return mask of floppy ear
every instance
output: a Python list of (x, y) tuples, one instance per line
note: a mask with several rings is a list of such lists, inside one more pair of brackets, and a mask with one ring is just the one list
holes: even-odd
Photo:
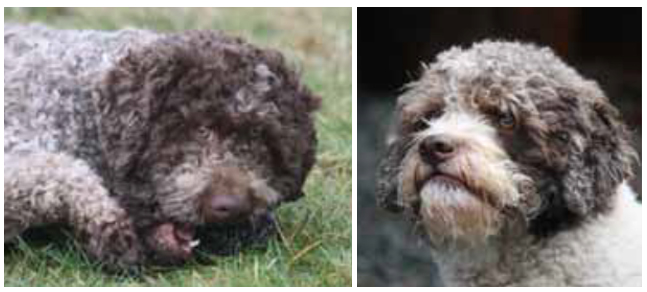
[(379, 164), (376, 179), (377, 179), (376, 198), (379, 206), (389, 211), (398, 213), (403, 212), (405, 208), (399, 189), (399, 176), (401, 164), (405, 154), (405, 142), (400, 137), (401, 106), (398, 106), (396, 120), (393, 126), (391, 127), (389, 136), (387, 138), (387, 150)]
[(404, 210), (404, 206), (398, 192), (398, 181), (399, 163), (398, 154), (397, 143), (393, 143), (388, 149), (386, 155), (382, 160), (379, 166), (377, 176), (377, 187), (376, 194), (378, 205), (387, 210), (393, 212), (401, 212)]
[(175, 48), (163, 42), (157, 42), (130, 52), (117, 62), (104, 76), (98, 85), (95, 97), (95, 103), (99, 111), (98, 123), (99, 127), (99, 138), (104, 156), (113, 175), (117, 178), (126, 178), (134, 168), (147, 147), (150, 135), (152, 122), (160, 111), (167, 97), (169, 89), (184, 70), (185, 65), (179, 53)]
[(620, 119), (618, 111), (602, 97), (587, 105), (589, 115), (590, 125), (589, 140), (581, 156), (577, 156), (571, 164), (571, 168), (565, 177), (564, 186), (568, 195), (564, 198), (569, 210), (579, 215), (584, 216), (591, 212), (598, 212), (607, 210), (613, 206), (613, 199), (621, 183), (633, 176), (632, 168), (637, 159), (636, 151), (630, 146), (630, 134)]
[(631, 134), (621, 120), (619, 112), (610, 104), (604, 99), (595, 101), (593, 105), (593, 119), (594, 129), (591, 134), (592, 140), (587, 151), (588, 156), (587, 160), (591, 161), (594, 166), (595, 178), (595, 189), (598, 194), (609, 194), (614, 192), (620, 183), (633, 177), (633, 165), (639, 161), (637, 152), (631, 145)]
[(403, 137), (402, 133), (410, 130), (409, 128), (415, 123), (411, 122), (418, 120), (419, 113), (424, 111), (431, 104), (423, 102), (418, 98), (419, 94), (417, 91), (409, 90), (399, 97), (397, 103), (393, 122), (390, 127), (386, 139), (387, 149), (378, 167), (376, 197), (379, 206), (389, 211), (398, 213), (403, 212), (406, 208), (400, 189), (400, 175), (402, 162), (407, 152), (407, 146), (410, 141)]

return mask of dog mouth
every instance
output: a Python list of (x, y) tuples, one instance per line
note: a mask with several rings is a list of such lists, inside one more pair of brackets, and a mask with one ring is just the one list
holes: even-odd
[(176, 227), (174, 232), (175, 238), (178, 244), (185, 252), (190, 253), (193, 248), (197, 247), (200, 243), (200, 239), (194, 239), (195, 233), (194, 229), (191, 227), (182, 226), (180, 227)]
[(253, 225), (258, 221), (265, 217), (271, 217), (270, 211), (266, 214), (260, 214), (255, 217), (250, 217), (246, 220), (239, 220), (222, 222), (203, 225), (195, 225), (183, 223), (171, 222), (162, 223), (154, 227), (146, 238), (146, 242), (153, 252), (153, 261), (159, 264), (181, 264), (192, 258), (196, 252), (216, 250), (222, 246), (223, 239), (214, 238), (213, 234), (221, 234), (223, 229), (228, 236), (239, 226)]
[(436, 168), (426, 167), (420, 167), (415, 173), (415, 188), (417, 194), (422, 194), (424, 189), (431, 187), (447, 191), (451, 191), (450, 193), (467, 195), (487, 204), (491, 204), (487, 191), (474, 185), (474, 183), (462, 176)]
[(192, 256), (193, 250), (195, 248), (200, 244), (199, 240), (195, 239), (195, 229), (189, 225), (170, 223), (162, 223), (154, 228), (152, 232), (147, 239), (149, 246), (156, 251), (157, 254), (166, 261), (173, 262), (181, 262), (187, 260)]
[(469, 190), (469, 189), (463, 181), (455, 176), (448, 174), (438, 172), (438, 173), (433, 174), (427, 181), (427, 183), (440, 184), (447, 186), (447, 187), (460, 188), (464, 189)]
[(441, 185), (447, 188), (462, 189), (471, 193), (477, 194), (468, 185), (465, 180), (456, 175), (436, 169), (432, 169), (427, 167), (421, 167), (416, 171), (415, 178), (415, 183), (416, 191), (419, 193), (425, 186), (434, 184)]
[[(462, 202), (471, 202), (478, 203), (498, 210), (500, 206), (490, 191), (464, 175), (459, 175), (438, 167), (421, 166), (415, 171), (414, 184), (416, 193), (418, 197), (414, 202), (414, 209), (416, 213), (420, 211), (426, 196), (427, 202), (436, 202), (439, 200), (446, 202), (450, 199), (456, 202), (460, 200), (465, 200)], [(451, 198), (445, 197), (450, 195)]]

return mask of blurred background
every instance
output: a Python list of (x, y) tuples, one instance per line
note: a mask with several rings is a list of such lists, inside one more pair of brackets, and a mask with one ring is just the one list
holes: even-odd
[[(636, 148), (641, 150), (641, 39), (642, 15), (641, 8), (452, 8), (402, 8), (396, 9), (374, 8), (358, 8), (358, 104), (358, 189), (358, 286), (432, 286), (439, 285), (428, 249), (413, 232), (412, 227), (400, 217), (377, 209), (374, 197), (376, 165), (383, 150), (384, 139), (395, 101), (403, 85), (418, 78), (422, 63), (433, 61), (436, 54), (453, 46), (468, 46), (473, 42), (485, 39), (497, 39), (527, 41), (550, 47), (569, 64), (587, 78), (597, 80), (612, 102), (622, 111), (624, 119), (635, 133)], [(641, 193), (641, 169), (636, 167), (637, 179), (631, 183)]]

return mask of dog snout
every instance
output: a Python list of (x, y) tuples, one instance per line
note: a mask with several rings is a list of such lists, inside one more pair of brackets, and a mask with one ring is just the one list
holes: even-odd
[(419, 153), (424, 161), (428, 163), (435, 164), (448, 160), (456, 154), (458, 146), (456, 141), (450, 137), (446, 135), (434, 135), (427, 137), (420, 143), (419, 148)]
[(235, 195), (212, 195), (208, 203), (208, 209), (206, 213), (206, 220), (211, 223), (235, 221), (248, 216), (251, 214), (252, 204), (246, 197)]

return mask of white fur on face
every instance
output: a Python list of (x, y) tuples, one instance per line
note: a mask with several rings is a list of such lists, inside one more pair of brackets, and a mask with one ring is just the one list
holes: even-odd
[(483, 239), (495, 234), (499, 226), (501, 217), (497, 210), (482, 202), (470, 192), (464, 188), (440, 182), (428, 182), (420, 192), (422, 204), (420, 212), (425, 230), (434, 243), (448, 243), (452, 244), (459, 243), (469, 243), (478, 242)]
[[(513, 207), (518, 204), (521, 195), (519, 190), (520, 184), (530, 179), (516, 171), (516, 167), (502, 147), (497, 135), (497, 131), (482, 115), (457, 106), (453, 108), (447, 108), (443, 115), (427, 122), (428, 127), (414, 134), (413, 143), (403, 162), (400, 187), (404, 205), (420, 202), (420, 215), (426, 230), (434, 242), (475, 242), (495, 234), (499, 231), (502, 221), (502, 208)], [(426, 137), (440, 135), (448, 138), (455, 147), (455, 154), (450, 158), (435, 165), (429, 165), (420, 155), (418, 146)], [(434, 175), (439, 173), (453, 177), (456, 181), (444, 179)]]

